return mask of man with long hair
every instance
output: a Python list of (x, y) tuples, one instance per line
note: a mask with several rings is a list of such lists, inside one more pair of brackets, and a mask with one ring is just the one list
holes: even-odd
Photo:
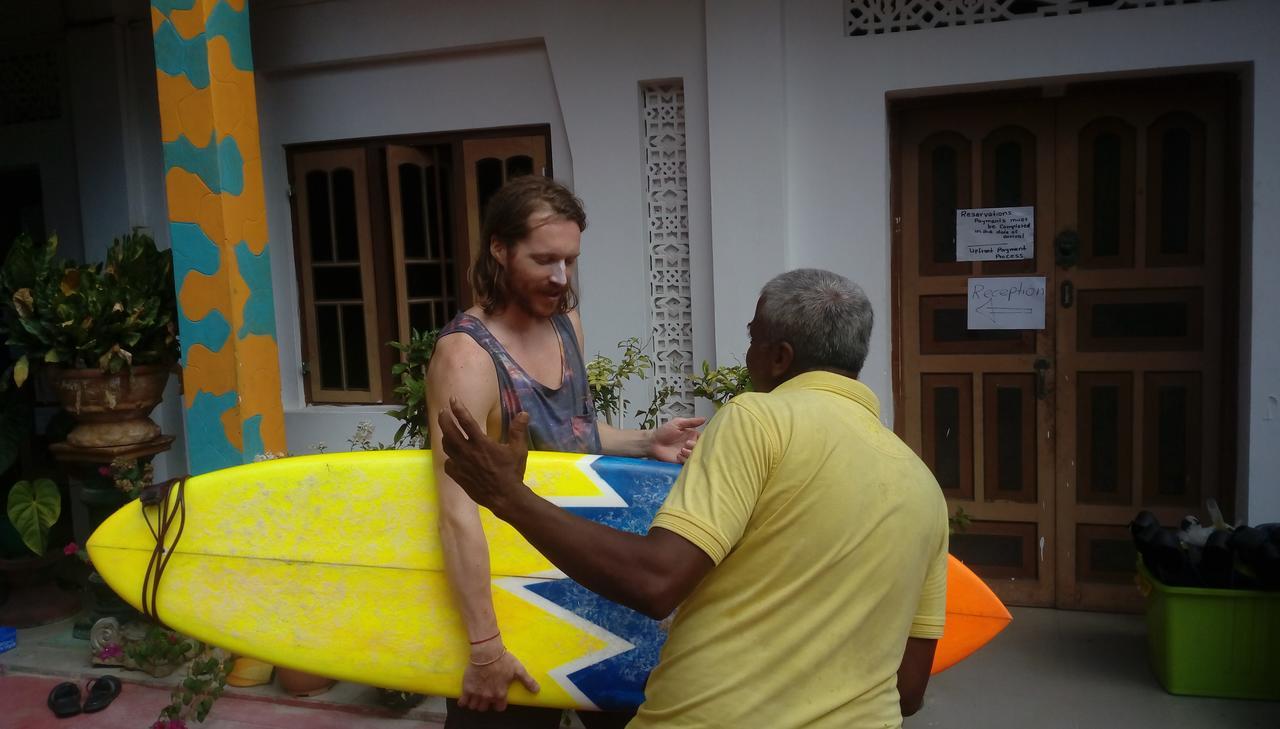
[[(487, 434), (500, 441), (519, 440), (530, 449), (654, 458), (680, 463), (690, 456), (702, 418), (677, 418), (653, 430), (621, 430), (597, 422), (583, 363), (583, 333), (573, 281), (587, 219), (581, 203), (566, 187), (548, 178), (530, 175), (509, 182), (489, 200), (481, 233), (482, 245), (470, 274), (477, 305), (459, 315), (442, 330), (427, 372), (427, 399), (436, 409), (455, 399), (479, 417)], [(487, 545), (475, 503), (444, 471), (442, 457), (434, 465), (440, 504), (440, 529), (446, 568), (470, 641), (470, 660), (459, 699), (448, 703), (447, 729), (482, 727), (559, 727), (560, 711), (507, 706), (507, 689), (516, 679), (532, 692), (539, 688), (518, 659), (505, 646), (493, 607)], [(588, 727), (621, 726), (627, 716), (580, 715)], [(430, 422), (432, 449), (440, 453), (440, 429)]]

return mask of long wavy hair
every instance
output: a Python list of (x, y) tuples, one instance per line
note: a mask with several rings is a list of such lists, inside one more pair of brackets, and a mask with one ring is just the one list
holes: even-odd
[[(532, 233), (530, 218), (536, 214), (550, 212), (553, 216), (547, 220), (563, 219), (575, 222), (581, 232), (587, 228), (586, 214), (581, 201), (566, 187), (552, 179), (538, 175), (526, 175), (511, 180), (494, 194), (488, 202), (481, 230), (479, 250), (470, 270), (470, 280), (476, 300), (488, 315), (502, 309), (509, 303), (512, 296), (508, 280), (509, 274), (491, 251), (491, 242), (496, 240), (509, 250)], [(565, 313), (577, 307), (578, 299), (571, 279), (558, 307), (557, 313)]]

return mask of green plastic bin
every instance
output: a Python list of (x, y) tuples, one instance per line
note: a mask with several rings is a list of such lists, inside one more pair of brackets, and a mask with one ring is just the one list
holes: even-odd
[(1274, 700), (1280, 699), (1280, 592), (1178, 587), (1164, 585), (1151, 576), (1139, 559), (1138, 586), (1146, 597), (1146, 614), (1150, 662), (1161, 685), (1172, 694)]

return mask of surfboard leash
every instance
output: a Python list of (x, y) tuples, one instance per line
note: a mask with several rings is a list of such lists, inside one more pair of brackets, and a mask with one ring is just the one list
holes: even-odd
[[(162, 623), (157, 611), (157, 599), (160, 582), (185, 527), (186, 514), (185, 495), (185, 484), (187, 477), (183, 476), (146, 488), (140, 495), (144, 518), (156, 542), (148, 563), (147, 570), (143, 580), (141, 605), (145, 616)], [(147, 511), (148, 506), (159, 506), (158, 522), (153, 525)], [(167, 548), (166, 540), (177, 518), (176, 532)]]

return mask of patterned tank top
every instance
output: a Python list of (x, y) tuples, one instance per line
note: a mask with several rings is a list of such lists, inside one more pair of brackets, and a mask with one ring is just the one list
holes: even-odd
[(464, 312), (457, 315), (440, 333), (440, 338), (455, 333), (467, 334), (489, 353), (494, 363), (498, 381), (501, 412), (501, 441), (506, 442), (512, 416), (522, 411), (529, 413), (529, 443), (532, 450), (584, 453), (601, 453), (601, 447), (595, 411), (589, 388), (583, 359), (571, 321), (563, 314), (554, 315), (551, 320), (559, 339), (562, 356), (561, 378), (558, 388), (547, 387), (532, 377), (507, 351), (478, 318)]

